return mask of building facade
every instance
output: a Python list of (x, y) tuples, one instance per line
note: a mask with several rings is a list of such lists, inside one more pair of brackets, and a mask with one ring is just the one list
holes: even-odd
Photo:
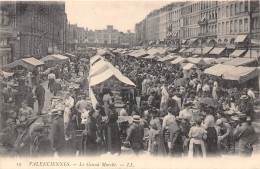
[(65, 2), (45, 2), (41, 1), (29, 2), (16, 2), (16, 9), (17, 13), (16, 18), (17, 29), (19, 30), (20, 42), (16, 44), (16, 49), (17, 49), (15, 54), (16, 58), (31, 57), (40, 58), (52, 53), (65, 53), (66, 48), (67, 44), (66, 30), (67, 24), (67, 16), (65, 12)]
[(235, 40), (238, 35), (248, 35), (250, 32), (250, 5), (249, 1), (219, 1), (218, 4), (218, 16), (217, 25), (218, 23), (217, 30), (218, 28), (217, 35), (217, 42), (219, 43), (230, 44), (234, 44)]
[(165, 7), (161, 9), (159, 15), (159, 40), (160, 42), (164, 42), (166, 40), (167, 30), (167, 7)]
[(159, 40), (159, 30), (160, 18), (159, 16), (160, 10), (156, 10), (152, 12), (147, 16), (146, 21), (146, 41), (148, 41), (148, 43), (151, 43), (156, 41)]
[(15, 42), (16, 44), (19, 40), (18, 34), (19, 32), (16, 27), (16, 2), (8, 1), (10, 2), (5, 2), (1, 1), (0, 4), (0, 41), (1, 39), (0, 48), (0, 67), (4, 67), (2, 66), (5, 65), (11, 62), (16, 58), (14, 58), (15, 50)]
[(50, 53), (65, 53), (67, 49), (67, 16), (65, 12), (65, 2), (49, 2), (37, 1), (31, 2), (27, 1), (16, 1), (10, 2), (6, 1), (2, 1), (0, 6), (1, 20), (1, 66), (9, 63), (21, 58), (27, 57), (31, 57), (40, 58), (45, 56)]
[[(223, 45), (234, 44), (238, 36), (244, 35), (248, 36), (242, 46), (249, 46), (249, 39), (253, 45), (259, 44), (259, 26), (260, 24), (259, 19), (260, 15), (259, 8), (259, 0), (255, 0), (251, 1), (247, 0), (233, 1), (226, 1), (222, 0), (220, 1), (197, 1), (175, 2), (156, 10), (152, 11), (146, 18), (146, 31), (145, 33), (146, 37), (142, 41), (149, 43), (149, 41), (154, 41), (161, 40), (165, 38), (167, 43), (175, 44), (180, 43), (180, 39), (186, 44), (182, 46), (189, 46), (196, 42), (196, 45), (203, 45), (205, 44), (214, 46), (219, 44)], [(142, 33), (140, 23), (136, 27), (137, 38), (139, 41)], [(163, 16), (166, 12), (166, 17)]]
[(87, 31), (87, 35), (86, 40), (85, 40), (88, 46), (111, 46), (116, 47), (120, 45), (126, 46), (127, 45), (134, 45), (135, 43), (135, 34), (129, 31), (126, 33), (120, 32), (116, 29), (114, 29), (113, 25), (107, 25), (107, 28), (103, 30), (97, 30), (93, 31), (91, 30)]
[(136, 41), (135, 40), (135, 34), (133, 33), (129, 30), (128, 29), (127, 33), (120, 32), (119, 37), (119, 44), (125, 46), (131, 46), (135, 45)]
[(141, 44), (146, 43), (147, 39), (146, 41), (146, 19), (143, 20), (139, 23), (135, 25), (135, 38), (136, 44), (140, 45)]

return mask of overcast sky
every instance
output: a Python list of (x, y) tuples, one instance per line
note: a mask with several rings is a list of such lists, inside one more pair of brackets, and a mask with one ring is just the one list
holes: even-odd
[(77, 24), (81, 27), (87, 27), (92, 30), (99, 29), (105, 29), (107, 25), (114, 25), (114, 28), (124, 32), (128, 30), (134, 31), (135, 24), (139, 22), (147, 16), (152, 10), (161, 8), (161, 7), (172, 2), (169, 1), (94, 1), (66, 1), (66, 10), (68, 21), (72, 24)]

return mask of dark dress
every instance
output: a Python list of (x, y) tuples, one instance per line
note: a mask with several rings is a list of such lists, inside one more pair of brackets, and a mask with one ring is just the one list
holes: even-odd
[(52, 145), (52, 148), (56, 150), (59, 154), (59, 155), (63, 154), (64, 150), (63, 150), (65, 143), (64, 125), (64, 121), (60, 117), (56, 117), (53, 121), (51, 126), (50, 137)]
[(169, 129), (168, 129), (170, 133), (170, 136), (169, 141), (171, 142), (172, 146), (172, 148), (170, 150), (170, 155), (176, 157), (181, 157), (182, 155), (183, 149), (183, 145), (182, 134), (181, 130), (177, 124), (173, 123), (171, 125), (170, 123)]
[(44, 87), (40, 84), (36, 86), (35, 93), (36, 98), (38, 102), (38, 113), (42, 113), (41, 112), (44, 106), (45, 98), (45, 91)]
[(88, 117), (88, 118), (85, 125), (85, 129), (82, 134), (80, 149), (79, 154), (82, 156), (86, 155), (87, 156), (92, 156), (97, 154), (97, 145), (96, 141), (97, 137), (97, 127), (95, 121), (95, 119), (91, 117)]
[(118, 119), (118, 115), (115, 113), (111, 113), (108, 117), (107, 125), (108, 127), (108, 150), (111, 154), (120, 153), (121, 153), (121, 147), (120, 134), (118, 125), (117, 121)]
[(218, 140), (216, 130), (214, 127), (208, 127), (210, 128), (206, 129), (207, 133), (207, 137), (205, 143), (206, 141), (207, 149), (207, 156), (216, 156), (218, 144), (217, 146), (217, 138)]

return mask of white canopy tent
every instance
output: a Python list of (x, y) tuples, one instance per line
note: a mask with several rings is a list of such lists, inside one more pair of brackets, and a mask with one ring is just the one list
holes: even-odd
[(188, 63), (183, 67), (183, 71), (184, 70), (196, 69), (197, 68), (195, 64), (189, 63)]
[(176, 64), (185, 62), (187, 59), (185, 58), (179, 57), (174, 60), (170, 62), (172, 63), (170, 64)]
[(213, 75), (219, 77), (221, 76), (226, 72), (234, 68), (235, 66), (228, 65), (218, 64), (216, 65), (215, 65), (209, 68), (205, 69), (204, 73), (207, 74)]
[[(91, 58), (89, 77), (88, 76), (89, 86), (89, 95), (94, 108), (95, 107), (97, 103), (97, 100), (93, 91), (93, 88), (98, 87), (99, 84), (103, 83), (105, 84), (107, 80), (111, 79), (114, 82), (120, 84), (124, 84), (127, 86), (131, 87), (135, 87), (135, 85), (131, 80), (126, 77), (116, 68), (110, 63), (100, 56), (97, 56), (92, 59)], [(94, 65), (93, 63), (94, 61), (97, 61)], [(96, 60), (100, 59), (99, 61)]]

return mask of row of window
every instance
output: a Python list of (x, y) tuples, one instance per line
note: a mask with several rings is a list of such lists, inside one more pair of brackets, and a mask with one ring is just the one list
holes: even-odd
[[(233, 4), (223, 5), (224, 6), (217, 8), (219, 9), (214, 9), (207, 11), (201, 12), (201, 15), (199, 19), (205, 18), (210, 20), (214, 19), (227, 17), (231, 17), (239, 13), (247, 12), (248, 10), (248, 1), (240, 1)], [(206, 9), (207, 7), (204, 8), (203, 6), (209, 2), (204, 1), (206, 2), (200, 2), (184, 8), (182, 9), (184, 12), (179, 11), (181, 10), (176, 10), (168, 14), (168, 19), (171, 20), (174, 18), (178, 18), (182, 16), (183, 15), (191, 13), (186, 10), (195, 12)], [(211, 3), (216, 3), (216, 1), (211, 1)], [(201, 6), (201, 8), (198, 7)], [(212, 6), (208, 6), (210, 7)], [(194, 22), (196, 22), (195, 20)], [(199, 5), (200, 4), (202, 5)], [(193, 9), (195, 10), (192, 10)], [(193, 21), (193, 18), (192, 19)]]
[(239, 33), (237, 32), (241, 33), (246, 32), (246, 34), (249, 30), (249, 27), (248, 18), (243, 18), (245, 19), (233, 20), (232, 20), (224, 22), (218, 23), (218, 34), (226, 34)]
[(252, 20), (252, 24), (253, 28), (251, 29), (260, 29), (260, 17), (254, 17)]
[(239, 1), (241, 2), (236, 2), (236, 3), (224, 6), (218, 8), (219, 17), (222, 18), (227, 17), (231, 17), (239, 13), (247, 12), (248, 10), (248, 1), (242, 2), (244, 1)]
[(0, 25), (5, 25), (5, 26), (9, 25), (10, 20), (9, 13), (7, 11), (1, 10), (0, 11)]
[(213, 7), (217, 5), (217, 1), (213, 1), (209, 0), (211, 1), (204, 1), (196, 3), (186, 7), (182, 8), (182, 15), (193, 13), (197, 12), (201, 10), (207, 9)]
[(167, 13), (168, 16), (166, 17), (170, 20), (172, 20), (174, 18), (179, 18), (181, 15), (181, 10), (180, 9), (178, 10), (173, 11), (168, 14)]

